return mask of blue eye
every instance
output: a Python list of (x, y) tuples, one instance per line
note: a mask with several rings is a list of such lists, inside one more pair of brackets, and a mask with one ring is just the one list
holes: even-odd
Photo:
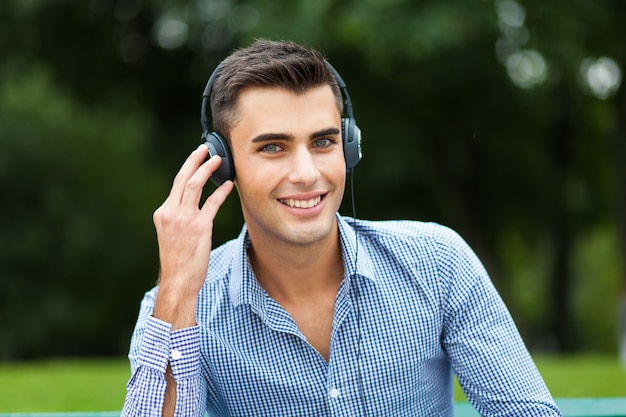
[(317, 147), (328, 147), (335, 141), (329, 138), (323, 138), (315, 141), (314, 146)]
[(263, 146), (261, 150), (265, 152), (272, 153), (278, 152), (280, 149), (280, 147), (276, 144), (268, 144), (264, 146)]

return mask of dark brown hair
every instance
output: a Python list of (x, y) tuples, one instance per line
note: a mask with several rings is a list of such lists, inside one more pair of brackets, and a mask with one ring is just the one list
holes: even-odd
[(263, 40), (259, 39), (249, 46), (235, 51), (222, 62), (219, 67), (219, 73), (214, 80), (210, 98), (213, 128), (230, 142), (230, 130), (237, 120), (237, 102), (240, 91), (247, 87), (280, 87), (297, 94), (304, 93), (312, 88), (327, 84), (331, 86), (340, 114), (343, 109), (343, 100), (337, 82), (328, 68), (322, 54), (318, 51), (292, 42)]

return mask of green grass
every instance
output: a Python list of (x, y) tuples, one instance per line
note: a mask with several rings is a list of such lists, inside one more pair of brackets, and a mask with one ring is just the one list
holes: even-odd
[(617, 357), (592, 355), (563, 357), (555, 356), (540, 356), (535, 358), (537, 366), (544, 378), (546, 384), (554, 397), (626, 397), (626, 368), (620, 366)]
[[(0, 413), (21, 412), (94, 411), (112, 411), (122, 409), (125, 393), (125, 385), (130, 375), (127, 359), (58, 360), (0, 364)], [(581, 356), (535, 356), (536, 363), (554, 397), (626, 397), (626, 369), (620, 367), (615, 356), (583, 355)], [(455, 388), (455, 398), (458, 402), (465, 399), (457, 384)]]
[[(553, 397), (626, 397), (626, 369), (620, 366), (617, 357), (612, 356), (590, 355), (557, 356), (547, 355), (533, 355), (536, 365)], [(457, 383), (455, 383), (455, 401), (464, 401), (465, 397)]]
[(121, 410), (125, 395), (125, 386), (130, 374), (129, 365), (126, 359), (91, 359), (87, 360), (58, 360), (0, 364), (0, 413), (15, 412), (97, 411), (108, 411)]

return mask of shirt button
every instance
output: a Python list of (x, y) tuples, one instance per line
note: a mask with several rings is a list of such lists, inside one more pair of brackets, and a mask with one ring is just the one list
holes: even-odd
[(181, 358), (182, 357), (182, 353), (179, 350), (175, 349), (171, 351), (171, 357), (173, 360), (177, 360)]
[(339, 397), (340, 395), (340, 391), (338, 389), (334, 388), (330, 390), (329, 394), (331, 398), (335, 399)]

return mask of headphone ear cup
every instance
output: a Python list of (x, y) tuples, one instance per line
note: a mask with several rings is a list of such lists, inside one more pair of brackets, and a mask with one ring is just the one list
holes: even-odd
[(215, 132), (205, 132), (202, 136), (202, 143), (209, 148), (209, 158), (215, 155), (219, 155), (222, 161), (220, 165), (210, 178), (218, 186), (228, 180), (233, 181), (235, 177), (234, 164), (230, 150), (226, 142), (222, 136)]
[(346, 171), (350, 170), (362, 159), (361, 136), (361, 131), (353, 118), (342, 118), (342, 132), (344, 156), (346, 164)]

